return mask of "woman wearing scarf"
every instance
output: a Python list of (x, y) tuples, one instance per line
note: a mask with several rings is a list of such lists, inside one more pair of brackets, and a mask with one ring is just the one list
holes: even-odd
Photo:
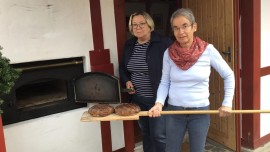
[[(171, 25), (176, 41), (165, 51), (163, 61), (163, 68), (161, 81), (158, 88), (156, 101), (154, 106), (149, 111), (149, 117), (159, 117), (168, 94), (168, 106), (166, 110), (209, 110), (209, 79), (212, 66), (217, 71), (224, 80), (224, 87), (225, 93), (222, 105), (219, 109), (219, 116), (224, 117), (229, 116), (232, 109), (232, 102), (234, 93), (235, 83), (234, 73), (213, 45), (206, 42), (193, 34), (197, 29), (197, 24), (194, 17), (193, 12), (189, 9), (182, 8), (175, 11), (171, 17)], [(189, 134), (190, 152), (204, 152), (204, 149), (210, 123), (210, 118), (209, 114), (195, 114), (193, 115), (166, 115), (166, 133), (167, 137), (166, 146), (166, 152), (177, 152), (181, 151), (181, 145), (186, 130)]]

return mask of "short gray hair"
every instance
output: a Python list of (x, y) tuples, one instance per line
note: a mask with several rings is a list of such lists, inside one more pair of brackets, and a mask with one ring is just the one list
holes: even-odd
[(151, 31), (154, 31), (155, 25), (153, 20), (151, 16), (147, 13), (143, 11), (139, 11), (141, 12), (136, 12), (131, 15), (130, 14), (129, 23), (129, 30), (132, 35), (133, 33), (132, 29), (133, 31), (132, 24), (132, 20), (134, 16), (138, 16), (140, 15), (144, 17), (148, 26), (149, 26)]
[(183, 16), (189, 20), (191, 24), (194, 24), (195, 22), (195, 18), (193, 13), (191, 9), (187, 8), (180, 8), (182, 9), (177, 9), (172, 15), (170, 21), (172, 27), (172, 23), (174, 19), (180, 16)]

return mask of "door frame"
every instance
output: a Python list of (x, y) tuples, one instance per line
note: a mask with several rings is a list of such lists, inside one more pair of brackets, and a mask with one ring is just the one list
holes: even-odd
[[(241, 49), (240, 42), (240, 22), (239, 24), (240, 16), (240, 10), (239, 12), (240, 7), (239, 0), (234, 0), (234, 14), (234, 31), (235, 51), (235, 72), (235, 109), (239, 110), (240, 108), (241, 110), (240, 104), (241, 106), (240, 93), (241, 88), (240, 83), (240, 52), (239, 50)], [(235, 119), (236, 139), (236, 151), (239, 152), (241, 151), (241, 119), (240, 115), (235, 115)]]
[[(126, 23), (125, 18), (126, 20), (124, 13), (125, 15), (125, 0), (114, 0), (115, 19), (116, 29), (117, 46), (118, 54), (118, 59), (119, 63), (121, 62), (121, 58), (123, 53), (123, 47), (126, 40)], [(240, 69), (238, 65), (240, 65), (239, 54), (240, 47), (239, 44), (240, 33), (239, 32), (239, 19), (240, 17), (239, 12), (240, 14), (239, 8), (240, 6), (239, 1), (241, 0), (235, 0), (233, 1), (234, 5), (234, 18), (235, 44), (235, 73), (236, 82), (235, 101), (235, 109), (240, 109), (240, 93), (239, 95), (240, 90), (240, 86), (239, 82), (240, 78)], [(241, 120), (239, 115), (235, 115), (236, 127), (236, 151), (241, 151), (241, 127), (240, 122)], [(123, 131), (125, 132), (125, 138), (131, 139), (134, 139), (134, 132), (127, 131)], [(133, 143), (129, 142), (125, 140), (126, 141), (125, 143), (126, 147), (132, 147), (135, 145), (134, 140), (133, 141)], [(125, 127), (125, 122), (124, 124), (124, 128), (128, 128), (129, 127)], [(128, 126), (132, 126), (129, 123)], [(179, 3), (179, 0), (175, 0), (178, 1)]]

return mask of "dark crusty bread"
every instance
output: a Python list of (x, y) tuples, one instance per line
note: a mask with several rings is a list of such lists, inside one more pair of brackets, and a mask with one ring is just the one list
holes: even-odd
[(96, 105), (95, 105), (90, 108), (89, 109), (88, 111), (91, 116), (96, 117), (104, 117), (109, 115), (113, 113), (114, 113), (115, 109), (114, 111), (114, 107), (108, 104), (98, 104)]
[(121, 104), (115, 107), (115, 112), (117, 115), (124, 116), (129, 116), (134, 115), (140, 112), (141, 110), (139, 106), (135, 104), (131, 103), (124, 103), (122, 104)]

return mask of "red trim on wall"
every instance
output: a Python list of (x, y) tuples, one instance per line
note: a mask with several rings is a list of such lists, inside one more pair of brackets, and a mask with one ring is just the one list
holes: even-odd
[[(96, 72), (103, 72), (114, 75), (114, 71), (113, 66), (110, 62), (110, 57), (109, 50), (104, 50), (103, 30), (102, 29), (102, 20), (101, 13), (100, 0), (89, 0), (90, 5), (91, 17), (92, 28), (94, 51), (89, 51), (90, 61), (91, 71)], [(101, 128), (102, 152), (112, 152), (111, 131), (110, 122), (100, 122)], [(105, 59), (104, 57), (103, 55), (105, 55)]]
[[(242, 109), (260, 109), (260, 49), (260, 8), (261, 0), (241, 0), (240, 11), (241, 9), (241, 18), (242, 22), (241, 26), (242, 32), (242, 37), (241, 35), (243, 45), (241, 46), (242, 50)], [(257, 141), (260, 137), (260, 114), (246, 114), (242, 116), (242, 146), (253, 149), (257, 148), (258, 145), (255, 145), (255, 141)]]
[[(114, 0), (115, 20), (117, 43), (118, 59), (119, 65), (122, 59), (123, 49), (126, 39), (126, 30), (127, 32), (126, 25), (125, 6), (125, 0)], [(130, 152), (134, 151), (135, 145), (134, 125), (134, 121), (123, 121), (124, 129), (125, 150), (126, 152)], [(122, 95), (122, 98), (123, 102), (128, 102), (124, 100), (126, 99), (126, 96)]]
[(102, 151), (105, 152), (112, 152), (112, 147), (111, 136), (110, 121), (103, 121), (101, 122), (100, 123), (101, 127), (101, 131), (102, 147)]
[(269, 142), (270, 140), (270, 134), (267, 135), (254, 142), (254, 144), (255, 146), (253, 147), (259, 147)]
[(3, 127), (1, 113), (0, 115), (0, 152), (6, 152), (5, 141), (4, 135), (4, 131)]
[(97, 51), (91, 51), (89, 52), (90, 58), (90, 62), (92, 66), (97, 65), (107, 64), (111, 63), (110, 58), (110, 53), (109, 49), (105, 49), (103, 50), (104, 49)]
[(261, 69), (261, 76), (263, 76), (270, 75), (270, 66), (266, 67), (265, 67)]
[(124, 45), (126, 40), (126, 30), (127, 32), (126, 25), (125, 7), (125, 0), (114, 0), (114, 4), (115, 20), (117, 44), (118, 58), (118, 62), (120, 63), (122, 58), (123, 50)]
[(91, 71), (96, 72), (101, 72), (113, 75), (112, 73), (114, 73), (113, 67), (114, 68), (112, 63), (108, 64), (99, 65), (91, 66)]
[[(239, 52), (240, 48), (239, 43), (240, 38), (239, 37), (239, 18), (240, 20), (239, 13), (239, 0), (235, 0), (234, 3), (234, 32), (235, 50), (235, 69), (234, 69), (236, 81), (235, 96), (235, 109), (241, 109), (240, 104), (240, 67), (240, 63), (239, 56), (240, 56)], [(236, 133), (236, 152), (240, 152), (241, 150), (241, 128), (240, 115), (235, 115)]]
[(102, 26), (101, 9), (100, 4), (100, 0), (89, 0), (90, 6), (91, 15), (92, 29), (93, 38), (94, 50), (97, 51), (101, 49), (104, 49), (103, 33)]
[(125, 151), (128, 152), (133, 152), (135, 147), (135, 143), (134, 130), (134, 121), (123, 121), (124, 129), (124, 133), (125, 147)]
[(99, 72), (103, 72), (109, 74), (114, 75), (114, 69), (113, 65), (110, 60), (110, 53), (109, 49), (104, 49), (106, 50), (95, 51), (91, 51), (89, 52), (90, 58), (91, 71)]

